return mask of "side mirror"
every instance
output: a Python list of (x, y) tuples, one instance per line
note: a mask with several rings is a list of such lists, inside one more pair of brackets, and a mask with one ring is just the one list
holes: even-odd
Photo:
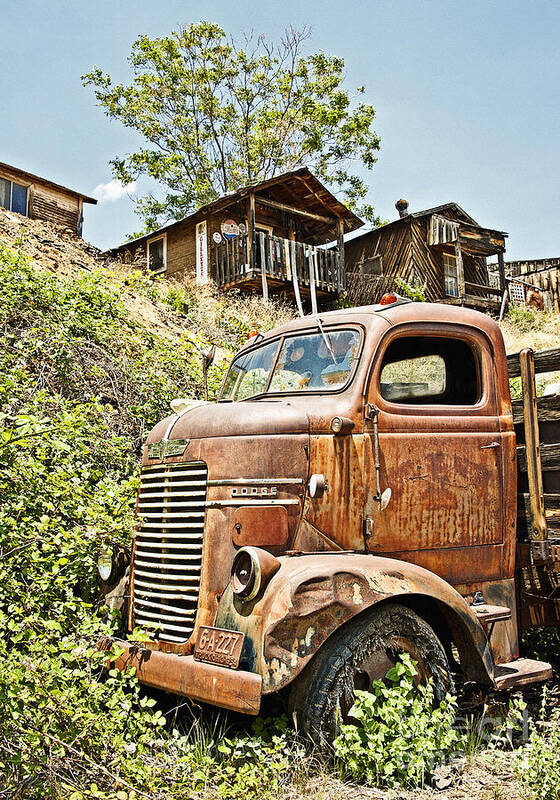
[(381, 495), (380, 502), (380, 511), (385, 510), (391, 500), (392, 492), (391, 487), (385, 489)]
[(212, 345), (202, 356), (203, 362), (203, 369), (206, 371), (213, 362), (215, 358), (216, 350), (216, 346)]
[(202, 367), (203, 371), (204, 391), (204, 398), (207, 402), (208, 398), (208, 369), (214, 360), (216, 352), (216, 346), (212, 345), (208, 351), (202, 355)]

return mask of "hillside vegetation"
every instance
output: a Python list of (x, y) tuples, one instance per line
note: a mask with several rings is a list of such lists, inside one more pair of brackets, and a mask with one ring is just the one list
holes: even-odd
[[(177, 797), (204, 790), (221, 768), (210, 747), (202, 758), (195, 739), (164, 728), (166, 720), (151, 698), (142, 697), (131, 675), (111, 674), (101, 681), (101, 661), (93, 646), (113, 626), (112, 620), (96, 613), (96, 559), (101, 538), (130, 540), (132, 502), (135, 494), (141, 441), (149, 428), (169, 410), (169, 400), (179, 396), (202, 397), (201, 353), (212, 341), (220, 344), (220, 356), (209, 374), (210, 394), (215, 395), (227, 360), (255, 325), (266, 329), (284, 320), (290, 313), (278, 305), (219, 298), (213, 294), (157, 284), (139, 274), (109, 271), (94, 252), (85, 269), (72, 262), (72, 252), (82, 245), (41, 229), (65, 250), (59, 264), (32, 261), (24, 254), (37, 246), (37, 225), (32, 223), (7, 249), (0, 241), (0, 497), (0, 795), (28, 797), (115, 797), (115, 792), (134, 786), (154, 796), (166, 796), (169, 783), (177, 782)], [(267, 782), (285, 758), (281, 745), (267, 760)], [(263, 753), (271, 746), (272, 735), (265, 731), (261, 737)]]
[[(94, 643), (114, 629), (116, 621), (98, 606), (95, 564), (101, 538), (129, 541), (141, 443), (148, 429), (169, 410), (170, 399), (180, 396), (202, 397), (201, 353), (211, 344), (219, 345), (218, 357), (209, 374), (209, 394), (216, 395), (227, 361), (252, 328), (268, 329), (291, 317), (292, 309), (255, 298), (217, 295), (212, 289), (152, 280), (138, 271), (121, 268), (68, 232), (0, 211), (0, 548), (0, 797), (129, 800), (136, 798), (223, 798), (232, 800), (313, 797), (328, 800), (381, 797), (381, 792), (347, 784), (348, 776), (364, 772), (351, 764), (353, 746), (346, 764), (328, 764), (303, 749), (284, 718), (262, 719), (234, 728), (224, 715), (203, 713), (180, 699), (178, 705), (142, 692), (131, 673), (104, 672)], [(415, 774), (423, 775), (423, 764), (439, 736), (465, 752), (470, 738), (434, 728), (430, 700), (418, 714), (418, 730), (411, 724), (404, 735), (397, 712), (412, 689), (409, 669), (394, 684), (383, 730), (387, 749), (379, 751), (374, 772), (366, 748), (362, 756), (384, 786), (407, 784), (406, 753), (409, 743), (416, 749)], [(525, 796), (517, 775), (538, 788), (558, 775), (553, 758), (557, 726), (523, 750), (524, 762), (513, 772), (508, 754), (495, 753), (462, 769), (454, 798), (478, 796), (472, 786), (484, 785), (494, 797)], [(401, 789), (398, 797), (430, 796), (429, 789), (419, 795)], [(511, 329), (525, 335), (514, 318)]]

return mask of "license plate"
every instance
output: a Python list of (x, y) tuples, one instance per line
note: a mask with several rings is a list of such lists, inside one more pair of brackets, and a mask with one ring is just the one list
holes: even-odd
[(244, 638), (244, 633), (216, 628), (208, 626), (200, 626), (193, 656), (197, 660), (220, 665), (236, 669), (239, 664)]

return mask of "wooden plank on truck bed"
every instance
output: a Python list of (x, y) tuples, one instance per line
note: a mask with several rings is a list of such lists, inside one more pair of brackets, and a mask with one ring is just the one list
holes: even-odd
[[(560, 421), (560, 395), (551, 395), (549, 396), (542, 396), (537, 398), (537, 405), (539, 422)], [(515, 424), (523, 423), (523, 400), (519, 399), (512, 401), (513, 415)]]
[[(560, 493), (545, 493), (544, 498), (545, 516), (548, 525), (555, 526), (560, 525)], [(520, 497), (520, 513), (522, 514), (524, 509), (524, 515), (527, 521), (530, 522), (530, 497), (528, 493), (523, 493)]]
[[(552, 443), (550, 444), (541, 444), (540, 449), (541, 465), (543, 470), (560, 469), (560, 443)], [(527, 465), (526, 450), (525, 446), (519, 446), (517, 450), (518, 466), (521, 471), (527, 471)]]
[[(535, 373), (550, 372), (560, 370), (560, 348), (551, 349), (534, 353)], [(516, 353), (507, 356), (509, 378), (521, 377), (519, 358), (520, 353)]]

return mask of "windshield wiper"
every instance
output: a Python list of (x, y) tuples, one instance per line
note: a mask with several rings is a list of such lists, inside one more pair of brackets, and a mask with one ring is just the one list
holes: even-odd
[(324, 341), (335, 365), (338, 366), (338, 362), (336, 360), (335, 354), (329, 339), (324, 330), (319, 316), (317, 316), (318, 325)]

